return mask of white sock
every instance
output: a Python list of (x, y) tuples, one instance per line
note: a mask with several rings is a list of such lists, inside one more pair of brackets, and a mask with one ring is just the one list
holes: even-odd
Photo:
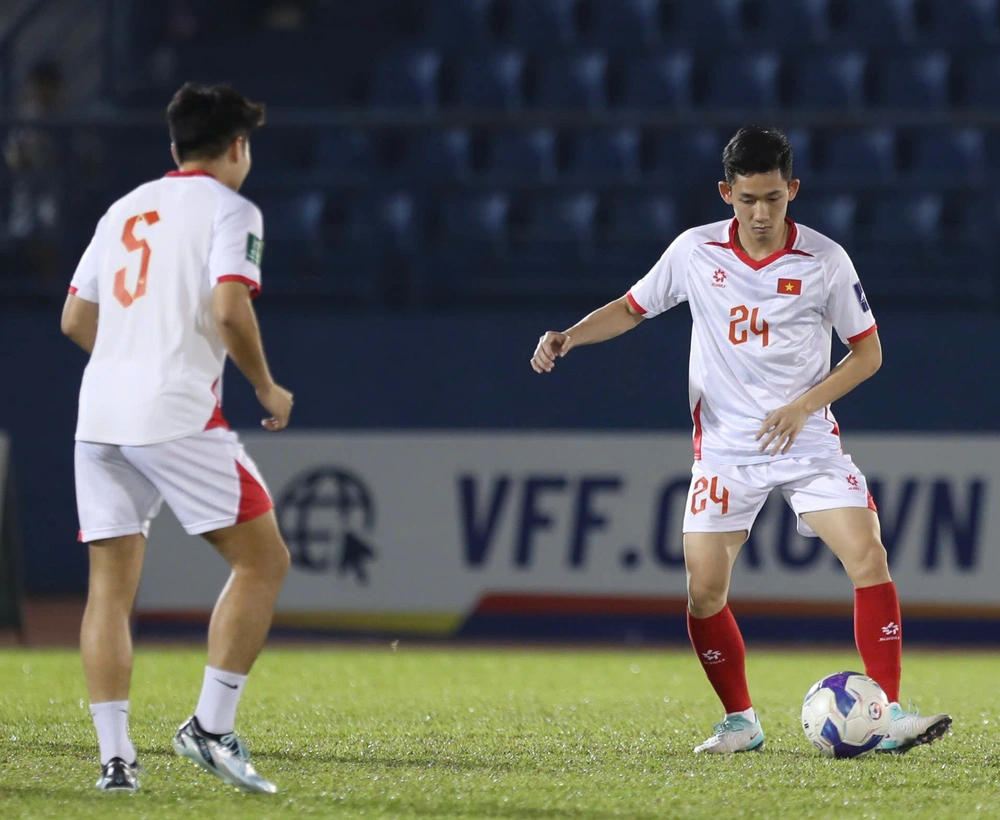
[(137, 757), (136, 750), (129, 737), (128, 728), (129, 701), (125, 700), (90, 704), (90, 710), (98, 737), (102, 767), (116, 756), (129, 764), (135, 763)]
[(752, 724), (757, 722), (757, 718), (754, 710), (752, 707), (749, 709), (741, 712), (727, 713), (726, 717), (742, 716), (742, 717)]
[(233, 732), (235, 715), (247, 676), (206, 666), (203, 685), (195, 713), (198, 723), (202, 729), (209, 733), (223, 735)]

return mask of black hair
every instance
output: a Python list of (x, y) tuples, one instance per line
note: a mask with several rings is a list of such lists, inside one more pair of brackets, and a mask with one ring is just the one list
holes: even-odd
[(176, 93), (168, 106), (166, 115), (171, 139), (182, 162), (189, 159), (214, 159), (223, 154), (235, 138), (247, 135), (265, 122), (265, 105), (251, 101), (227, 85), (201, 85), (186, 83)]
[(770, 173), (777, 170), (785, 181), (791, 180), (793, 172), (793, 149), (786, 135), (780, 129), (773, 127), (743, 126), (730, 140), (723, 152), (723, 165), (727, 184), (732, 185), (736, 177)]

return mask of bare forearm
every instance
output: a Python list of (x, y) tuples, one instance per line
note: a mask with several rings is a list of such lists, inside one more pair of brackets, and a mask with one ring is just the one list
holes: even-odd
[(230, 358), (255, 389), (260, 390), (272, 384), (273, 380), (266, 359), (258, 325), (254, 311), (248, 306), (246, 310), (239, 311), (236, 315), (218, 320), (217, 324), (219, 332)]
[(603, 342), (616, 337), (634, 328), (642, 321), (642, 317), (630, 309), (625, 299), (619, 299), (608, 304), (590, 314), (565, 332), (572, 340), (573, 347)]
[(868, 357), (863, 356), (851, 351), (845, 358), (834, 367), (823, 381), (813, 387), (798, 399), (810, 414), (833, 403), (849, 393), (877, 372), (880, 362)]
[(96, 340), (97, 325), (76, 328), (74, 328), (72, 332), (68, 334), (68, 338), (85, 351), (88, 355), (92, 353)]

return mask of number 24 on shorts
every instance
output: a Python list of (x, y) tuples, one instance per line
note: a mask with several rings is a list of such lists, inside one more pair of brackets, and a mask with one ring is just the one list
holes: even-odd
[(694, 485), (694, 492), (692, 493), (691, 508), (692, 515), (696, 515), (706, 510), (709, 500), (713, 503), (721, 506), (721, 514), (725, 515), (728, 511), (729, 503), (729, 490), (719, 484), (719, 478), (716, 476), (709, 479), (703, 476), (697, 479)]

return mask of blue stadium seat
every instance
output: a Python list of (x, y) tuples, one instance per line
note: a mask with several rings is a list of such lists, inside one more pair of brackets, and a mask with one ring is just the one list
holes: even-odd
[(933, 243), (940, 238), (943, 204), (941, 196), (936, 194), (898, 194), (884, 196), (877, 199), (873, 206), (870, 232), (872, 241), (909, 245)]
[(402, 173), (410, 180), (429, 183), (440, 182), (458, 182), (467, 180), (471, 175), (470, 133), (464, 129), (454, 128), (441, 131), (420, 131), (410, 142), (403, 162)]
[(557, 177), (556, 138), (554, 131), (547, 128), (538, 128), (527, 131), (500, 131), (493, 136), (489, 146), (488, 174), (499, 182), (524, 181), (549, 182)]
[(510, 204), (508, 194), (493, 192), (486, 193), (472, 192), (454, 195), (444, 199), (441, 208), (441, 226), (444, 240), (449, 243), (487, 245), (499, 248), (506, 240), (507, 221)]
[(722, 161), (722, 152), (725, 145), (725, 137), (718, 131), (711, 129), (685, 129), (654, 134), (652, 138), (652, 174), (656, 179), (676, 181), (686, 184), (709, 185), (723, 178)]
[(407, 192), (395, 192), (389, 194), (376, 196), (373, 203), (373, 221), (375, 228), (376, 242), (389, 250), (399, 253), (410, 253), (418, 249), (423, 239), (423, 225), (422, 210), (416, 198)]
[(886, 108), (903, 109), (943, 109), (949, 106), (949, 83), (950, 57), (937, 51), (917, 55), (888, 57), (883, 60), (877, 74), (878, 78), (876, 99), (879, 105)]
[(857, 211), (857, 201), (853, 196), (846, 194), (827, 195), (811, 195), (808, 191), (789, 205), (789, 215), (794, 221), (817, 231), (842, 244), (851, 242), (853, 238)]
[(865, 89), (864, 76), (867, 64), (867, 57), (859, 51), (833, 54), (806, 54), (796, 61), (792, 78), (792, 103), (796, 108), (816, 110), (832, 110), (859, 109), (865, 105)]
[(986, 179), (988, 174), (983, 133), (975, 128), (945, 130), (936, 129), (917, 132), (914, 138), (913, 162), (907, 177), (924, 184), (964, 183), (973, 185)]
[(636, 195), (622, 195), (611, 202), (609, 210), (609, 238), (613, 240), (632, 242), (646, 242), (659, 243), (664, 250), (679, 233), (679, 224), (676, 203), (670, 198), (660, 194), (638, 194)]
[(316, 147), (313, 134), (307, 130), (271, 125), (254, 132), (251, 138), (251, 151), (256, 171), (266, 175), (275, 172), (303, 171), (311, 168), (315, 160)]
[(840, 5), (846, 13), (838, 32), (843, 40), (853, 48), (861, 47), (874, 47), (883, 49), (887, 46), (913, 44), (917, 38), (916, 0), (848, 0)]
[(374, 107), (424, 109), (435, 108), (439, 101), (439, 88), (440, 56), (432, 50), (414, 50), (384, 57), (378, 61), (374, 70), (372, 100)]
[(456, 103), (461, 108), (514, 111), (521, 108), (523, 103), (523, 90), (522, 86), (524, 58), (521, 53), (513, 51), (504, 51), (491, 54), (478, 55), (464, 60), (459, 67)]
[[(992, 194), (973, 196), (963, 195), (951, 204), (954, 211), (954, 234), (951, 238), (962, 244), (967, 243), (980, 246), (994, 245), (997, 227), (1000, 222), (1000, 201)], [(986, 266), (989, 270), (992, 266)]]
[(965, 87), (963, 101), (967, 106), (994, 109), (1000, 107), (1000, 55), (993, 53), (985, 53), (969, 58), (965, 65), (964, 77), (965, 81)]
[(492, 14), (496, 0), (433, 0), (426, 4), (429, 13), (426, 22), (425, 38), (431, 45), (439, 47), (470, 49), (479, 48), (491, 41), (494, 35)]
[(1000, 41), (1000, 0), (929, 0), (929, 22), (927, 28), (927, 39), (936, 44), (944, 43), (951, 46), (966, 47), (972, 44), (994, 44)]
[(626, 67), (623, 100), (626, 106), (637, 109), (688, 109), (692, 101), (691, 82), (693, 61), (690, 53), (675, 51), (670, 53), (637, 56), (629, 61)]
[(827, 137), (824, 174), (831, 182), (855, 183), (860, 182), (876, 182), (894, 179), (897, 171), (896, 134), (892, 129), (880, 128), (874, 129), (833, 133)]
[(541, 242), (578, 243), (588, 243), (594, 239), (594, 225), (598, 202), (597, 196), (591, 192), (575, 193), (541, 196), (533, 199), (529, 206), (529, 232), (534, 239)]
[(377, 164), (373, 144), (368, 134), (358, 129), (327, 128), (320, 132), (317, 146), (315, 171), (329, 182), (364, 181), (377, 174)]
[(606, 85), (607, 57), (598, 51), (581, 54), (551, 58), (545, 65), (542, 72), (539, 91), (539, 104), (542, 108), (596, 110), (604, 108), (606, 104)]
[(592, 40), (599, 45), (616, 48), (633, 49), (637, 47), (655, 45), (662, 40), (661, 18), (662, 0), (593, 0)]
[(794, 155), (793, 173), (796, 178), (805, 179), (812, 179), (814, 172), (814, 160), (813, 141), (811, 132), (804, 128), (795, 128), (786, 132), (793, 149)]
[(317, 240), (320, 236), (325, 205), (325, 196), (322, 192), (288, 193), (271, 191), (258, 194), (254, 197), (263, 214), (268, 244), (284, 242), (293, 242)]
[(743, 54), (726, 54), (713, 59), (709, 64), (707, 91), (704, 103), (706, 107), (715, 109), (740, 110), (758, 109), (771, 110), (777, 109), (779, 104), (777, 81), (780, 63), (778, 55), (772, 51)]
[(744, 38), (743, 15), (745, 0), (695, 0), (687, 2), (675, 2), (668, 8), (672, 12), (667, 28), (667, 32), (671, 39), (688, 48), (693, 44), (708, 45), (722, 41), (730, 43), (737, 42)]
[(578, 134), (575, 141), (575, 156), (572, 169), (576, 176), (591, 184), (604, 181), (623, 182), (632, 182), (638, 180), (640, 173), (640, 158), (639, 154), (640, 136), (637, 130), (630, 128), (618, 128), (583, 132)]
[(511, 0), (512, 22), (511, 31), (513, 44), (529, 48), (550, 50), (575, 44), (578, 39), (577, 17), (579, 0)]
[(770, 39), (783, 42), (801, 42), (807, 44), (822, 44), (828, 42), (831, 36), (830, 17), (831, 0), (797, 0), (793, 3), (786, 0), (764, 0), (762, 8), (761, 34)]

